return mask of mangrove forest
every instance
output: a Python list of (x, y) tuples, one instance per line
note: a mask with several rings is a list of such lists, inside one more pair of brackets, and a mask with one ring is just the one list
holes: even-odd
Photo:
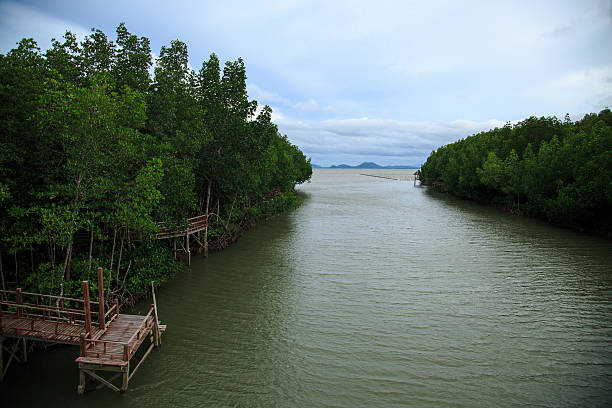
[(420, 171), (422, 182), (444, 192), (457, 196), (506, 208), (513, 212), (543, 218), (551, 222), (612, 236), (612, 112), (607, 108), (598, 113), (586, 114), (583, 119), (573, 122), (567, 114), (562, 122), (555, 117), (531, 117), (513, 125), (508, 123), (503, 127), (475, 134), (453, 143), (443, 146), (432, 152)]
[(215, 53), (196, 71), (189, 67), (187, 45), (177, 40), (161, 48), (157, 58), (153, 58), (149, 39), (130, 33), (122, 22), (117, 28), (115, 41), (96, 28), (80, 42), (70, 31), (43, 52), (33, 39), (25, 39), (5, 55), (0, 55), (0, 275), (2, 287), (22, 287), (34, 292), (80, 297), (81, 281), (95, 276), (96, 267), (103, 267), (108, 288), (114, 295), (126, 299), (145, 290), (151, 281), (161, 284), (185, 266), (175, 260), (168, 242), (154, 239), (160, 224), (181, 228), (189, 217), (205, 214), (208, 221), (206, 234), (199, 238), (213, 249), (223, 248), (257, 220), (268, 217), (296, 205), (295, 185), (310, 180), (312, 170), (309, 159), (276, 128), (270, 106), (261, 107), (247, 96), (245, 64), (241, 58), (222, 65)]

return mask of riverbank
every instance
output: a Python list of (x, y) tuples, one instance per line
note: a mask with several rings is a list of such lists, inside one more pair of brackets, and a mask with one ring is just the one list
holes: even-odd
[(421, 183), (422, 186), (426, 187), (437, 194), (444, 195), (451, 197), (457, 198), (463, 201), (475, 203), (482, 206), (497, 209), (495, 210), (517, 216), (532, 219), (556, 227), (575, 231), (607, 239), (612, 239), (612, 232), (605, 228), (599, 228), (595, 225), (588, 226), (588, 225), (577, 223), (574, 224), (570, 223), (555, 222), (548, 219), (542, 214), (535, 213), (531, 213), (525, 208), (518, 208), (507, 203), (501, 203), (490, 201), (484, 201), (474, 200), (450, 193), (442, 191), (435, 185), (429, 185)]

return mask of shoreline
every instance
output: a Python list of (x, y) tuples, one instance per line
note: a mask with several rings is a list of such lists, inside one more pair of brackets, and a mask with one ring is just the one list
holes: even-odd
[(536, 214), (530, 214), (522, 210), (498, 204), (492, 202), (488, 202), (473, 200), (455, 195), (450, 193), (437, 190), (431, 185), (421, 184), (421, 186), (426, 187), (435, 194), (439, 194), (458, 199), (486, 207), (493, 208), (502, 212), (516, 216), (536, 220), (545, 224), (556, 227), (602, 238), (612, 240), (612, 233), (582, 225), (567, 223), (559, 223), (547, 220), (544, 216)]

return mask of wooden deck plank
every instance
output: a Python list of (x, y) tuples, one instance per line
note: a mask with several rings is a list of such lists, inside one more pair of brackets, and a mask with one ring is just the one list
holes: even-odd
[[(57, 334), (56, 331), (56, 322), (52, 321), (27, 318), (19, 318), (15, 316), (3, 316), (2, 334), (19, 336), (24, 337), (30, 337), (34, 339), (53, 340), (74, 344), (78, 344), (80, 335), (84, 330), (83, 326), (60, 322), (57, 323)], [(101, 330), (95, 327), (92, 331), (94, 335), (99, 333)]]

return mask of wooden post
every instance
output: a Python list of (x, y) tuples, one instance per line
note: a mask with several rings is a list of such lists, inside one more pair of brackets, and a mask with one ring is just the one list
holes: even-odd
[(78, 395), (83, 395), (85, 391), (86, 383), (86, 378), (85, 373), (79, 366), (79, 384), (77, 388), (77, 391)]
[(127, 362), (129, 362), (129, 344), (125, 343), (127, 344), (124, 344), (123, 355), (123, 360)]
[(190, 241), (189, 237), (189, 233), (187, 233), (186, 236), (186, 248), (188, 260), (188, 264), (190, 267), (191, 263), (191, 256), (189, 242)]
[(92, 329), (90, 309), (90, 299), (89, 294), (88, 281), (83, 281), (82, 286), (83, 284), (84, 307), (86, 331), (91, 338), (92, 333)]
[[(2, 326), (3, 328), (2, 321), (2, 307), (3, 307), (0, 303), (0, 332), (2, 332)], [(2, 300), (1, 298), (0, 301)]]
[(154, 285), (152, 281), (151, 284), (152, 291), (153, 305), (154, 315), (155, 321), (154, 336), (154, 343), (157, 348), (161, 345), (161, 335), (159, 326), (158, 311), (157, 313), (156, 299)]
[[(22, 305), (23, 304), (22, 297), (22, 290), (21, 288), (17, 288), (16, 291), (16, 301), (18, 305)], [(23, 307), (18, 306), (17, 309), (17, 317), (21, 318), (23, 315)]]
[(104, 292), (103, 271), (103, 267), (98, 267), (97, 271), (98, 273), (98, 294), (99, 306), (98, 310), (99, 314), (99, 325), (101, 330), (106, 330), (105, 321), (105, 309)]
[[(23, 338), (23, 358), (24, 362), (27, 362), (27, 351), (26, 338)], [(33, 320), (32, 321), (33, 323)]]
[(81, 333), (80, 338), (79, 344), (80, 346), (80, 357), (85, 357), (86, 353), (86, 347), (85, 334)]
[(128, 387), (129, 379), (129, 361), (128, 363), (125, 371), (123, 371), (122, 386), (120, 391), (123, 392), (127, 391)]

